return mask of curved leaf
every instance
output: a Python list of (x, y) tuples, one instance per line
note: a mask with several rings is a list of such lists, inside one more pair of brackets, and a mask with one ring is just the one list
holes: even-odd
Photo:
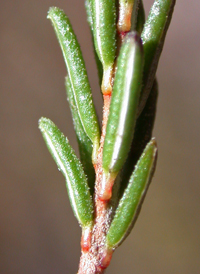
[(152, 177), (154, 170), (156, 161), (157, 149), (155, 139), (152, 139), (148, 144), (145, 149), (137, 164), (135, 169), (131, 177), (127, 188), (124, 193), (123, 197), (121, 199), (113, 220), (107, 234), (106, 238), (106, 242), (108, 249), (114, 249), (121, 244), (123, 240), (127, 237), (131, 230), (138, 216), (140, 209)]
[(41, 118), (39, 122), (39, 127), (49, 150), (56, 163), (59, 169), (63, 174), (66, 180), (66, 184), (72, 208), (77, 219), (80, 224), (83, 228), (87, 227), (91, 227), (93, 223), (93, 205), (88, 186), (87, 180), (80, 162), (76, 156), (67, 139), (60, 131), (55, 125), (52, 121), (46, 118)]
[(91, 91), (84, 62), (80, 48), (68, 18), (63, 11), (56, 7), (52, 7), (49, 11), (48, 16), (52, 23), (62, 50), (64, 58), (67, 68), (70, 81), (76, 104), (79, 117), (85, 132), (92, 142), (94, 146), (95, 155), (99, 146), (100, 132), (96, 112), (93, 104)]

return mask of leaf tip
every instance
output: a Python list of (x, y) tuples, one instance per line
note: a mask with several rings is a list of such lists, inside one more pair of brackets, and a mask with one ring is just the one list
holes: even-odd
[(47, 13), (47, 19), (51, 19), (52, 14), (55, 8), (56, 7), (50, 7)]
[(48, 124), (53, 123), (50, 121), (51, 120), (45, 117), (41, 117), (38, 122), (39, 128), (42, 132), (46, 127)]
[(43, 125), (45, 121), (47, 118), (43, 117), (41, 117), (38, 121), (38, 126), (41, 131), (43, 130)]

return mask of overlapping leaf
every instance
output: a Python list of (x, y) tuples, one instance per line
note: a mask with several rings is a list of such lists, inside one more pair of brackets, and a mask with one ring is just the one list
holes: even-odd
[(39, 122), (39, 127), (49, 150), (57, 165), (59, 169), (63, 174), (66, 180), (66, 184), (72, 208), (77, 219), (80, 224), (83, 228), (87, 227), (91, 227), (93, 223), (93, 204), (88, 185), (87, 180), (80, 162), (76, 156), (67, 139), (60, 131), (52, 121), (46, 118), (41, 118)]
[(61, 47), (66, 65), (67, 66), (68, 74), (75, 101), (78, 114), (83, 128), (85, 132), (92, 142), (93, 144), (94, 154), (93, 158), (95, 158), (99, 144), (100, 132), (97, 117), (93, 103), (92, 98), (91, 91), (84, 62), (80, 48), (68, 18), (63, 11), (58, 8), (54, 7), (49, 9), (48, 17), (51, 21), (55, 30), (57, 37)]
[(121, 244), (123, 240), (127, 237), (131, 230), (136, 220), (149, 185), (153, 174), (156, 161), (157, 149), (155, 139), (152, 139), (148, 144), (145, 149), (137, 164), (135, 169), (129, 181), (128, 187), (126, 189), (121, 199), (117, 209), (113, 220), (107, 234), (106, 239), (107, 249), (114, 249)]

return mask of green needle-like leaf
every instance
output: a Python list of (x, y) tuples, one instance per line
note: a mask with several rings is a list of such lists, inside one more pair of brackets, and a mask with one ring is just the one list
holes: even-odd
[(72, 208), (77, 219), (80, 224), (83, 228), (87, 227), (91, 227), (93, 223), (93, 205), (86, 177), (80, 162), (76, 156), (67, 139), (60, 131), (52, 121), (46, 118), (41, 118), (39, 122), (39, 127), (49, 150), (57, 165), (59, 169), (63, 174), (66, 180), (66, 184)]
[(143, 87), (141, 93), (139, 113), (140, 114), (145, 105), (147, 99), (153, 83), (159, 60), (162, 50), (167, 31), (172, 17), (172, 15), (176, 0), (155, 0), (155, 1), (151, 9), (143, 30), (141, 37), (143, 42), (145, 63), (144, 64), (144, 68)]
[(93, 31), (95, 47), (98, 57), (102, 64), (103, 68), (103, 80), (102, 87), (103, 91), (111, 90), (111, 79), (110, 79), (112, 72), (115, 57), (116, 53), (116, 10), (115, 1), (111, 0), (91, 0), (92, 5), (93, 27)]
[(156, 161), (157, 149), (155, 139), (152, 139), (148, 144), (145, 149), (137, 164), (135, 169), (131, 177), (127, 188), (124, 193), (123, 197), (121, 199), (113, 220), (107, 234), (106, 239), (107, 249), (114, 249), (121, 244), (123, 240), (127, 237), (131, 230), (138, 216), (143, 201), (152, 177), (154, 170)]
[(137, 109), (141, 86), (143, 66), (143, 55), (142, 44), (140, 39), (136, 32), (133, 32), (128, 34), (121, 48), (118, 59), (117, 68), (111, 101), (110, 110), (106, 131), (103, 153), (103, 169), (105, 173), (117, 174), (122, 167), (127, 157), (133, 136), (135, 124)]
[(52, 23), (62, 50), (64, 58), (66, 64), (71, 85), (74, 96), (79, 117), (85, 132), (92, 142), (94, 150), (94, 159), (95, 157), (99, 146), (100, 132), (97, 117), (93, 103), (91, 91), (84, 62), (80, 48), (68, 18), (63, 11), (56, 7), (52, 7), (49, 11), (48, 16)]
[(94, 190), (95, 175), (94, 168), (92, 162), (92, 152), (93, 146), (91, 141), (86, 134), (83, 127), (79, 117), (71, 86), (71, 84), (68, 77), (66, 77), (66, 82), (65, 82), (67, 94), (68, 101), (70, 106), (70, 108), (72, 115), (74, 127), (76, 134), (78, 142), (80, 155), (81, 162), (83, 166), (86, 175), (87, 175), (88, 182), (90, 189), (92, 195)]

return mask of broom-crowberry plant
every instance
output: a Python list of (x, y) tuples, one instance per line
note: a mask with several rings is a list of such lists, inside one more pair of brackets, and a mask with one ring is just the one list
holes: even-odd
[(49, 150), (65, 178), (69, 197), (73, 211), (82, 229), (81, 248), (81, 255), (78, 274), (96, 274), (104, 273), (110, 262), (113, 252), (124, 240), (130, 232), (139, 214), (141, 207), (155, 169), (157, 154), (156, 138), (152, 138), (152, 131), (155, 117), (158, 88), (155, 76), (166, 33), (170, 23), (176, 0), (155, 0), (146, 21), (142, 0), (86, 0), (85, 4), (94, 47), (94, 51), (103, 98), (103, 118), (101, 131), (99, 125), (86, 70), (81, 51), (69, 20), (63, 11), (55, 7), (49, 8), (48, 17), (52, 23), (61, 48), (68, 72), (66, 79), (66, 89), (80, 152), (80, 160), (79, 160), (67, 139), (51, 120), (42, 117), (39, 122), (39, 127)]

